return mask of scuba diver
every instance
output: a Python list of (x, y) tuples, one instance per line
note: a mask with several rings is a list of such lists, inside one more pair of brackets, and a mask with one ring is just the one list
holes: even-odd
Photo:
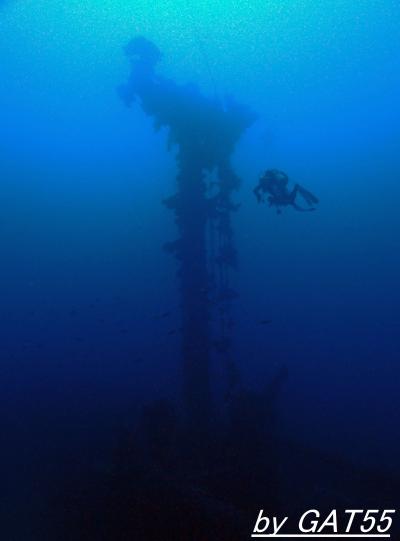
[[(314, 206), (319, 202), (318, 198), (310, 192), (298, 184), (296, 184), (291, 192), (288, 188), (289, 177), (283, 172), (276, 169), (272, 169), (266, 171), (260, 179), (258, 184), (253, 191), (257, 199), (258, 203), (264, 202), (264, 194), (269, 194), (267, 199), (270, 206), (277, 206), (277, 214), (281, 213), (280, 207), (292, 205), (298, 211), (306, 212), (316, 210)], [(304, 199), (309, 208), (300, 207), (296, 202), (296, 198), (298, 194)]]

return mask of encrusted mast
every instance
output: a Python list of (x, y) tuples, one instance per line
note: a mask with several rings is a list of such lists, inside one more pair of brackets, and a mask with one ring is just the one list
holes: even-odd
[[(250, 126), (255, 118), (254, 114), (231, 99), (227, 99), (223, 107), (217, 101), (204, 97), (194, 85), (179, 85), (157, 74), (155, 68), (161, 57), (161, 53), (155, 45), (142, 37), (137, 37), (128, 44), (125, 51), (130, 60), (132, 70), (128, 83), (119, 87), (120, 95), (128, 106), (137, 98), (141, 107), (146, 114), (154, 118), (156, 130), (165, 125), (169, 130), (169, 145), (176, 145), (178, 166), (177, 193), (165, 201), (166, 206), (174, 211), (179, 234), (178, 240), (165, 245), (179, 261), (179, 271), (182, 314), (182, 347), (184, 374), (184, 395), (188, 425), (198, 434), (207, 431), (211, 413), (210, 361), (213, 348), (223, 358), (232, 374), (232, 361), (230, 354), (229, 328), (232, 323), (229, 316), (229, 304), (236, 294), (229, 288), (228, 279), (229, 269), (235, 266), (236, 260), (231, 223), (231, 212), (235, 210), (231, 200), (232, 192), (238, 187), (239, 181), (230, 164), (230, 157), (244, 130)], [(219, 319), (219, 329), (211, 327), (211, 318), (214, 308)], [(207, 176), (215, 171), (216, 182), (207, 182)]]

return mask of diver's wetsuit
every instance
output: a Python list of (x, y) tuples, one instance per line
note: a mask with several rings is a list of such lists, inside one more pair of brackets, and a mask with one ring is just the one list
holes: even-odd
[[(312, 206), (318, 203), (318, 198), (298, 184), (295, 184), (293, 190), (289, 191), (287, 186), (289, 181), (288, 177), (284, 172), (274, 169), (272, 170), (267, 170), (261, 178), (260, 177), (259, 183), (254, 190), (253, 190), (259, 203), (264, 202), (264, 194), (268, 193), (268, 201), (271, 206), (276, 206), (279, 214), (281, 212), (279, 207), (291, 205), (298, 211), (312, 211), (316, 208)], [(296, 198), (299, 193), (310, 208), (303, 208), (296, 203)]]

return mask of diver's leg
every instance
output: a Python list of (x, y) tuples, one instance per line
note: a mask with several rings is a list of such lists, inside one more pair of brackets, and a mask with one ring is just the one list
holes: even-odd
[(297, 190), (309, 206), (315, 205), (319, 202), (318, 198), (309, 191), (299, 185), (296, 185), (297, 189)]
[(302, 212), (314, 211), (316, 210), (315, 207), (305, 208), (301, 207), (297, 204), (294, 202), (293, 201), (292, 206), (293, 206), (295, 210)]

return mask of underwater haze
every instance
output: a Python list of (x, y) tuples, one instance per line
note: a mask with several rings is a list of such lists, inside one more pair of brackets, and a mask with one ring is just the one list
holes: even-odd
[[(392, 479), (400, 479), (399, 451), (400, 241), (400, 4), (395, 0), (372, 1), (322, 0), (154, 0), (8, 0), (0, 3), (0, 235), (2, 250), (0, 273), (1, 388), (3, 427), (2, 460), (6, 503), (0, 515), (0, 537), (5, 540), (55, 539), (53, 517), (60, 517), (71, 471), (108, 472), (119, 443), (140, 425), (143, 406), (165, 399), (183, 409), (182, 345), (189, 335), (198, 340), (195, 323), (185, 336), (185, 292), (185, 267), (183, 256), (166, 253), (165, 244), (175, 240), (183, 225), (163, 201), (175, 194), (183, 175), (178, 140), (169, 145), (170, 124), (164, 122), (158, 132), (141, 96), (126, 107), (117, 88), (129, 80), (131, 67), (124, 48), (135, 36), (144, 36), (163, 53), (156, 69), (161, 84), (206, 97), (222, 115), (229, 113), (230, 98), (255, 114), (229, 158), (241, 185), (232, 195), (231, 215), (237, 266), (229, 269), (229, 323), (229, 356), (234, 358), (240, 388), (256, 394), (284, 371), (287, 375), (274, 400), (274, 432), (279, 443), (288, 442), (316, 456), (328, 456)], [(290, 205), (280, 209), (258, 203), (253, 192), (264, 170), (283, 170), (292, 182), (305, 186), (320, 199), (315, 212), (298, 212)], [(210, 339), (210, 385), (216, 406), (211, 418), (218, 425), (229, 407), (227, 370), (217, 359), (228, 353), (219, 337)], [(331, 487), (322, 468), (312, 494), (328, 502)], [(211, 323), (227, 315), (217, 302), (207, 304)], [(217, 174), (211, 167), (200, 173), (210, 187)], [(210, 122), (210, 141), (219, 140)]]

